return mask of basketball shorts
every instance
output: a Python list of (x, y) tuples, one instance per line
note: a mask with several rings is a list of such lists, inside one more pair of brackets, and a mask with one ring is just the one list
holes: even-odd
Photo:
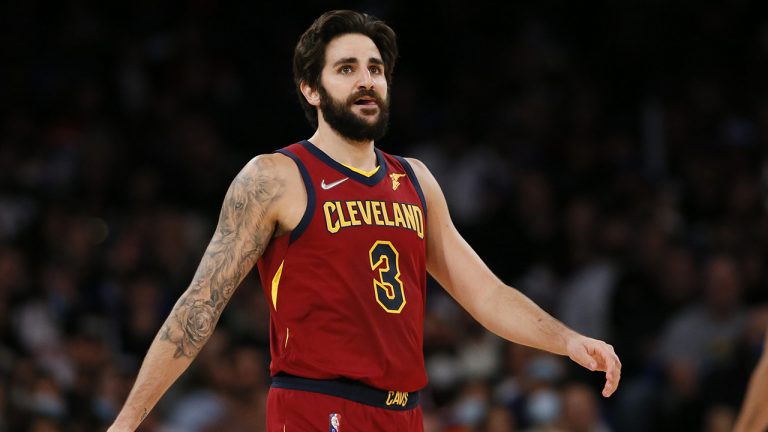
[(392, 431), (405, 432), (423, 432), (422, 412), (418, 402), (418, 393), (390, 392), (371, 388), (352, 381), (338, 380), (314, 380), (290, 376), (280, 375), (273, 378), (267, 401), (267, 432), (388, 432)]

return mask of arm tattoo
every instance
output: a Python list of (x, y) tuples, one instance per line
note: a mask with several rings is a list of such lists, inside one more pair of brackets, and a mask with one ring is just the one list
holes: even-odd
[(203, 257), (189, 288), (178, 301), (160, 332), (160, 340), (167, 340), (176, 346), (175, 358), (183, 357), (194, 358), (211, 335), (224, 308), (236, 288), (265, 249), (274, 229), (274, 224), (265, 224), (265, 219), (271, 206), (283, 193), (283, 182), (277, 178), (274, 162), (266, 158), (258, 158), (253, 161), (256, 170), (246, 168), (235, 178), (226, 195), (219, 218), (217, 229)]
[(143, 412), (140, 418), (140, 421), (142, 421), (147, 417), (148, 411), (145, 407), (143, 411)]

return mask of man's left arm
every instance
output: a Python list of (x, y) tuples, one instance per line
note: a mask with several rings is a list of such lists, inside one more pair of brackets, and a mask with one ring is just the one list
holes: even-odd
[(610, 344), (581, 335), (570, 329), (543, 310), (518, 290), (504, 284), (487, 266), (458, 232), (452, 222), (444, 196), (437, 182), (423, 163), (414, 159), (409, 159), (421, 185), (427, 202), (427, 269), (449, 294), (481, 324), (490, 331), (510, 341), (561, 355), (566, 355), (586, 369), (606, 372), (606, 382), (602, 392), (603, 396), (608, 397), (616, 390), (620, 379), (621, 363)]

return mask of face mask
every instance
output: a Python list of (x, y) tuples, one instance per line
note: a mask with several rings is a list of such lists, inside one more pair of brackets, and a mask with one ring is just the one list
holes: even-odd
[(526, 371), (529, 378), (550, 383), (557, 381), (563, 374), (562, 365), (561, 361), (557, 358), (548, 355), (535, 357), (529, 364)]
[(554, 422), (558, 418), (560, 411), (560, 400), (559, 395), (554, 391), (549, 389), (545, 389), (536, 392), (528, 399), (526, 407), (526, 413), (533, 424), (546, 424)]
[(471, 396), (462, 399), (454, 409), (456, 420), (463, 425), (474, 425), (480, 422), (484, 418), (487, 411), (487, 404), (483, 397)]
[(98, 398), (93, 401), (92, 406), (93, 410), (97, 417), (105, 421), (112, 419), (118, 414), (117, 411), (112, 403), (106, 399), (102, 398)]
[(66, 408), (62, 400), (55, 395), (45, 394), (38, 394), (33, 396), (32, 403), (32, 410), (40, 414), (56, 418), (62, 417), (66, 415)]

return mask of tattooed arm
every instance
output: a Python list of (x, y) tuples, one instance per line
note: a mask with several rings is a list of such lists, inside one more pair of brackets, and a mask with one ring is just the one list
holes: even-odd
[(280, 230), (280, 209), (283, 197), (291, 195), (286, 193), (286, 165), (279, 155), (262, 155), (250, 161), (236, 177), (228, 190), (221, 210), (217, 227), (188, 289), (182, 294), (151, 345), (147, 353), (135, 383), (124, 406), (109, 431), (134, 431), (164, 393), (194, 359), (211, 335), (222, 312), (235, 290), (263, 252), (276, 230)]

